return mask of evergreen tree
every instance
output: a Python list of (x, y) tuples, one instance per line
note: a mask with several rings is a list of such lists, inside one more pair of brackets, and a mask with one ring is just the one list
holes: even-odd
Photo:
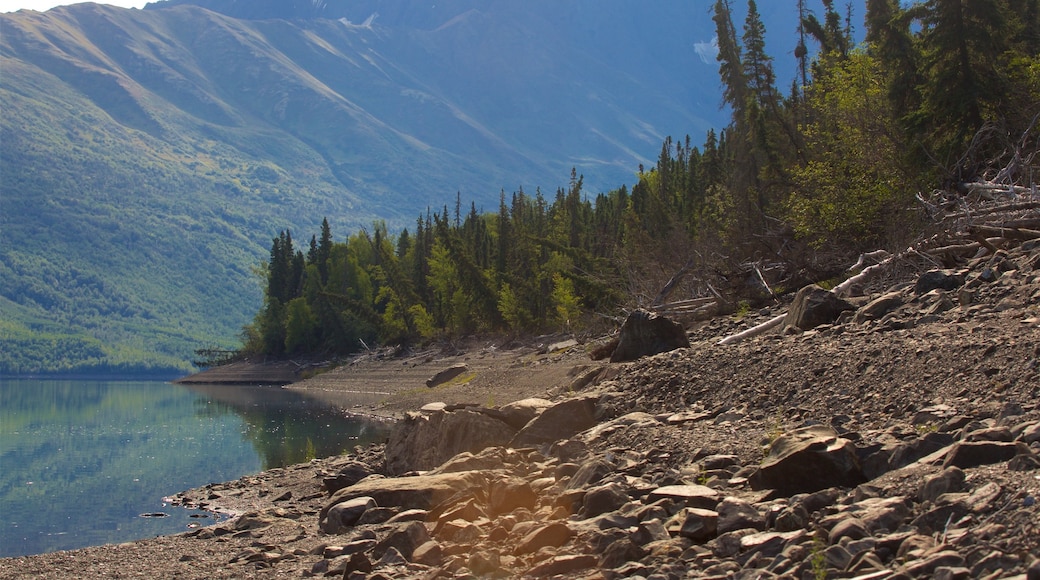
[(975, 155), (963, 156), (975, 134), (982, 128), (984, 123), (995, 119), (999, 103), (1009, 89), (1007, 77), (999, 67), (1002, 55), (1009, 49), (1007, 3), (1003, 0), (928, 0), (919, 6), (917, 13), (922, 28), (919, 37), (922, 59), (922, 69), (928, 73), (920, 87), (922, 98), (920, 106), (914, 118), (917, 135), (931, 156), (953, 170), (948, 176), (957, 181), (974, 178), (989, 151), (978, 151)]

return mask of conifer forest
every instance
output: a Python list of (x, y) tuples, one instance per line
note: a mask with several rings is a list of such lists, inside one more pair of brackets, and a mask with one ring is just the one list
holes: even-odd
[(725, 105), (732, 113), (729, 125), (701, 136), (664, 140), (654, 167), (639, 167), (635, 185), (592, 195), (583, 190), (583, 177), (572, 172), (568, 185), (553, 192), (501, 192), (498, 208), (480, 208), (456, 196), (440, 208), (428, 209), (408, 228), (392, 232), (380, 221), (338, 240), (325, 221), (321, 231), (301, 238), (285, 230), (272, 239), (270, 259), (258, 272), (265, 282), (264, 305), (243, 333), (243, 354), (349, 353), (375, 344), (402, 344), (481, 332), (576, 332), (618, 317), (624, 310), (681, 298), (718, 295), (734, 307), (838, 277), (860, 251), (902, 248), (929, 229), (930, 208), (941, 206), (944, 193), (978, 182), (1010, 186), (1035, 184), (1040, 170), (1040, 0), (930, 0), (908, 4), (893, 0), (867, 0), (864, 42), (854, 43), (854, 23), (839, 4), (825, 0), (821, 19), (797, 1), (801, 24), (790, 40), (799, 73), (791, 86), (778, 86), (756, 3), (748, 0), (746, 20), (734, 23), (730, 0), (716, 0), (713, 13), (718, 42), (718, 69)]

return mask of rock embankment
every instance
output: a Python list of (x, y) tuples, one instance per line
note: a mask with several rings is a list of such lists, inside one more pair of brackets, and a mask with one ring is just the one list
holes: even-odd
[[(386, 445), (183, 493), (179, 502), (239, 512), (231, 521), (177, 536), (115, 547), (0, 561), (0, 576), (92, 576), (91, 570), (119, 570), (128, 578), (143, 570), (180, 577), (502, 578), (1040, 578), (1040, 244), (1027, 243), (949, 270), (921, 271), (848, 302), (806, 330), (795, 325), (728, 346), (717, 346), (717, 339), (780, 313), (764, 310), (742, 320), (719, 318), (689, 329), (690, 346), (623, 364), (584, 365), (546, 395), (500, 406), (461, 401), (428, 405), (405, 416)], [(448, 391), (422, 388), (431, 398)]]

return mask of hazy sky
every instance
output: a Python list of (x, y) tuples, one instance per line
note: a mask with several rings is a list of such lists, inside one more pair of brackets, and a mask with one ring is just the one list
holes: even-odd
[[(30, 9), (40, 11), (44, 11), (58, 5), (63, 5), (77, 3), (72, 0), (0, 0), (0, 12), (12, 12), (21, 9)], [(142, 8), (149, 0), (106, 0), (98, 3), (127, 7), (131, 7)]]

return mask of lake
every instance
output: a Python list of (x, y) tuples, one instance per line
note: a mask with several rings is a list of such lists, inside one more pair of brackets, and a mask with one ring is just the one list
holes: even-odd
[(0, 379), (0, 556), (16, 556), (133, 540), (185, 531), (194, 526), (213, 524), (214, 515), (164, 504), (163, 497), (210, 483), (229, 481), (263, 470), (344, 453), (355, 447), (386, 439), (387, 425), (352, 416), (342, 410), (351, 406), (350, 398), (335, 407), (290, 390), (275, 387), (212, 385), (177, 385), (156, 381)]

